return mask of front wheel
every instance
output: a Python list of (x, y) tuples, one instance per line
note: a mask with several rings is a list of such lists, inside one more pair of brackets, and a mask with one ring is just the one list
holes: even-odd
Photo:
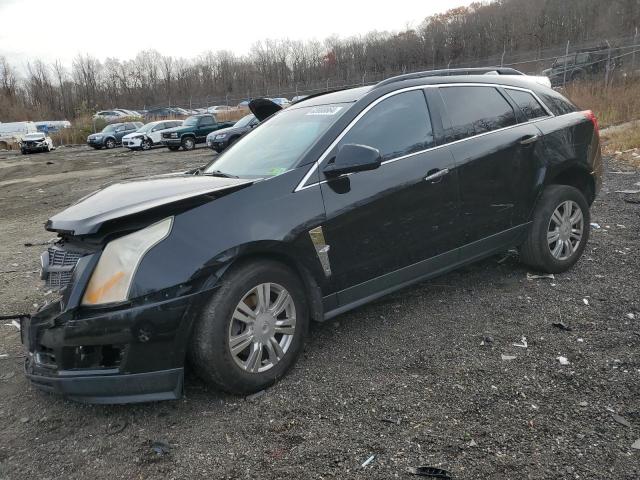
[(141, 146), (140, 148), (145, 151), (148, 150), (150, 150), (152, 146), (152, 141), (149, 139), (145, 139), (141, 141)]
[(195, 147), (195, 139), (192, 137), (185, 137), (182, 141), (182, 146), (185, 151), (189, 151), (194, 149)]
[(116, 145), (115, 139), (109, 138), (105, 141), (105, 147), (108, 149), (113, 149)]
[(551, 273), (559, 273), (567, 270), (573, 266), (582, 255), (589, 237), (590, 229), (590, 215), (589, 206), (583, 194), (575, 188), (567, 185), (551, 185), (545, 189), (536, 208), (528, 236), (520, 249), (521, 260), (526, 264), (539, 270)]
[(208, 383), (225, 391), (236, 394), (247, 394), (259, 391), (273, 384), (291, 368), (301, 351), (308, 326), (309, 317), (306, 299), (300, 278), (287, 267), (277, 262), (262, 260), (256, 262), (246, 263), (229, 271), (222, 280), (222, 285), (204, 309), (194, 327), (189, 355), (197, 374)]

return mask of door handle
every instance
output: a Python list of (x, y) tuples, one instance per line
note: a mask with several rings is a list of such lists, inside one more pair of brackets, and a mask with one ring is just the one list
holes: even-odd
[(441, 179), (441, 178), (449, 173), (449, 168), (445, 168), (441, 170), (436, 169), (429, 171), (426, 177), (425, 176), (425, 181), (427, 181), (433, 183), (438, 183)]
[(539, 135), (535, 134), (536, 135), (532, 135), (525, 137), (519, 141), (521, 145), (526, 145), (531, 144), (537, 141), (540, 137)]

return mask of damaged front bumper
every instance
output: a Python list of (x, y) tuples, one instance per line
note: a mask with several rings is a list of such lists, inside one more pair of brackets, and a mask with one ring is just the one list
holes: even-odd
[(30, 318), (23, 318), (21, 322), (21, 339), (27, 350), (25, 366), (26, 376), (36, 388), (61, 395), (79, 402), (114, 404), (167, 400), (180, 398), (183, 387), (185, 353), (193, 315), (200, 304), (199, 300), (209, 292), (201, 292), (172, 299), (112, 310), (85, 311), (80, 318), (65, 319), (61, 301), (50, 304)]

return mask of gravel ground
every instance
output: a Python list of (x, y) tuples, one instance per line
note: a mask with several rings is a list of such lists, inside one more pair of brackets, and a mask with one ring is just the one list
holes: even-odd
[[(592, 209), (592, 221), (598, 223), (582, 260), (570, 271), (550, 279), (529, 279), (515, 252), (493, 258), (403, 291), (314, 327), (299, 363), (283, 381), (256, 398), (236, 398), (209, 389), (192, 375), (187, 377), (185, 397), (180, 401), (128, 406), (90, 406), (77, 404), (33, 390), (22, 375), (23, 354), (16, 328), (0, 323), (0, 359), (0, 478), (74, 479), (191, 478), (409, 478), (407, 468), (424, 464), (448, 470), (454, 479), (636, 479), (640, 477), (640, 451), (630, 447), (640, 436), (640, 266), (640, 203), (640, 196), (615, 193), (640, 182), (640, 171), (610, 160), (604, 186)], [(99, 186), (115, 180), (197, 166), (212, 157), (210, 151), (170, 152), (161, 149), (149, 152), (93, 151), (81, 147), (25, 157), (0, 151), (0, 314), (31, 311), (49, 298), (38, 280), (39, 255), (44, 246), (24, 246), (52, 238), (41, 226), (48, 217)], [(571, 331), (552, 326), (562, 321)], [(560, 365), (559, 356), (567, 357), (569, 365)], [(526, 337), (527, 348), (514, 346)]]

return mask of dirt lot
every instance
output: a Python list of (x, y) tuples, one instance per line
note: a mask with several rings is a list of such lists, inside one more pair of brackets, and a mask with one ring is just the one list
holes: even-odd
[[(640, 195), (615, 193), (640, 183), (640, 171), (610, 162), (602, 192), (594, 205), (592, 221), (598, 223), (584, 256), (574, 269), (553, 279), (529, 279), (516, 254), (502, 255), (406, 290), (312, 328), (306, 349), (298, 364), (284, 380), (257, 398), (243, 399), (209, 390), (191, 374), (187, 380), (185, 397), (181, 401), (131, 406), (86, 406), (34, 391), (22, 375), (22, 350), (16, 328), (0, 323), (0, 365), (0, 478), (124, 478), (407, 478), (410, 466), (429, 465), (447, 469), (455, 479), (636, 479), (640, 477), (640, 451), (630, 447), (640, 436), (640, 203)], [(203, 148), (190, 153), (155, 150), (150, 152), (94, 151), (81, 147), (25, 157), (0, 151), (0, 314), (30, 311), (50, 298), (38, 280), (39, 255), (44, 246), (24, 246), (52, 238), (42, 227), (49, 216), (103, 184), (121, 179), (202, 165), (213, 154)], [(151, 444), (165, 441), (164, 454), (155, 453)], [(551, 325), (560, 321), (571, 328), (570, 332)], [(524, 335), (528, 348), (516, 347)], [(565, 356), (570, 363), (561, 366), (558, 356)], [(360, 466), (374, 454), (374, 459), (365, 467)]]

